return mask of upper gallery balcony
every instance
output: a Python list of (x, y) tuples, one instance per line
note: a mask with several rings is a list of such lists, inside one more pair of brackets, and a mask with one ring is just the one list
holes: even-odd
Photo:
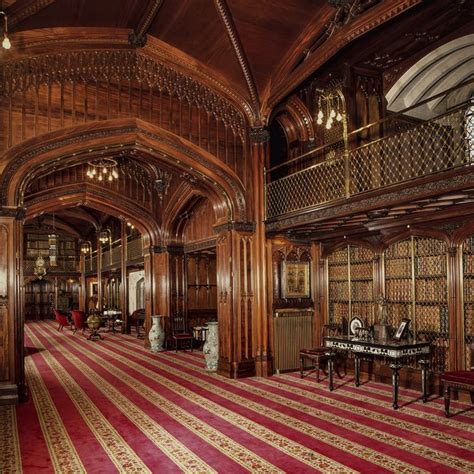
[[(474, 161), (474, 98), (472, 94), (474, 81), (470, 80), (459, 87), (447, 90), (400, 112), (389, 115), (384, 119), (349, 133), (345, 133), (337, 140), (270, 168), (266, 172), (266, 219), (269, 224), (278, 220), (308, 213), (317, 209), (339, 206), (349, 200), (357, 200), (367, 196), (381, 195), (396, 189), (413, 187), (422, 183), (435, 182), (459, 170), (463, 173), (471, 173), (470, 167)], [(454, 106), (448, 105), (447, 112), (436, 116), (437, 105), (447, 98), (462, 98), (463, 102)]]

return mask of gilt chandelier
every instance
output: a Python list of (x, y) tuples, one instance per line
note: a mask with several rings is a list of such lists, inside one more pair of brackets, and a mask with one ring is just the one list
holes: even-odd
[(119, 175), (118, 168), (118, 164), (116, 160), (112, 158), (103, 158), (88, 162), (86, 174), (89, 179), (93, 179), (102, 182), (111, 182), (118, 179)]

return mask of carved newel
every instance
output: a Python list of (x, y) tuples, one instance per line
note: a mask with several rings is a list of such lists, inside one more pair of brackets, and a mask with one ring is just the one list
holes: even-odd
[(150, 348), (151, 352), (159, 352), (164, 351), (164, 347), (165, 333), (162, 326), (161, 321), (163, 317), (162, 315), (152, 315), (152, 326), (150, 330), (148, 335), (150, 343)]
[(205, 343), (203, 347), (203, 353), (205, 358), (207, 371), (217, 371), (218, 359), (219, 354), (218, 341), (218, 321), (212, 322), (207, 323), (208, 330)]

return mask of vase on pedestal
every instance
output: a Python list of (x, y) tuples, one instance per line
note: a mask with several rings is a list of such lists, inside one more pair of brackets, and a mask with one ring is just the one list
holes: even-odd
[(165, 333), (162, 327), (161, 321), (163, 317), (162, 315), (151, 315), (152, 321), (152, 326), (149, 332), (148, 336), (150, 343), (150, 348), (151, 352), (157, 352), (164, 351), (164, 347)]
[(218, 324), (217, 320), (212, 322), (207, 323), (208, 332), (207, 330), (206, 340), (203, 347), (203, 353), (205, 358), (206, 364), (205, 370), (210, 371), (217, 371), (218, 359), (219, 354), (218, 343)]

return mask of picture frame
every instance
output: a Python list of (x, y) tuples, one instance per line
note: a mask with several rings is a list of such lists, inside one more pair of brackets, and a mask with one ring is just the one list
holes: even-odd
[(410, 321), (412, 320), (404, 318), (406, 319), (402, 319), (398, 328), (393, 337), (393, 339), (398, 341), (406, 337), (410, 323)]
[(290, 262), (284, 261), (282, 264), (282, 298), (310, 298), (310, 267), (309, 262)]

